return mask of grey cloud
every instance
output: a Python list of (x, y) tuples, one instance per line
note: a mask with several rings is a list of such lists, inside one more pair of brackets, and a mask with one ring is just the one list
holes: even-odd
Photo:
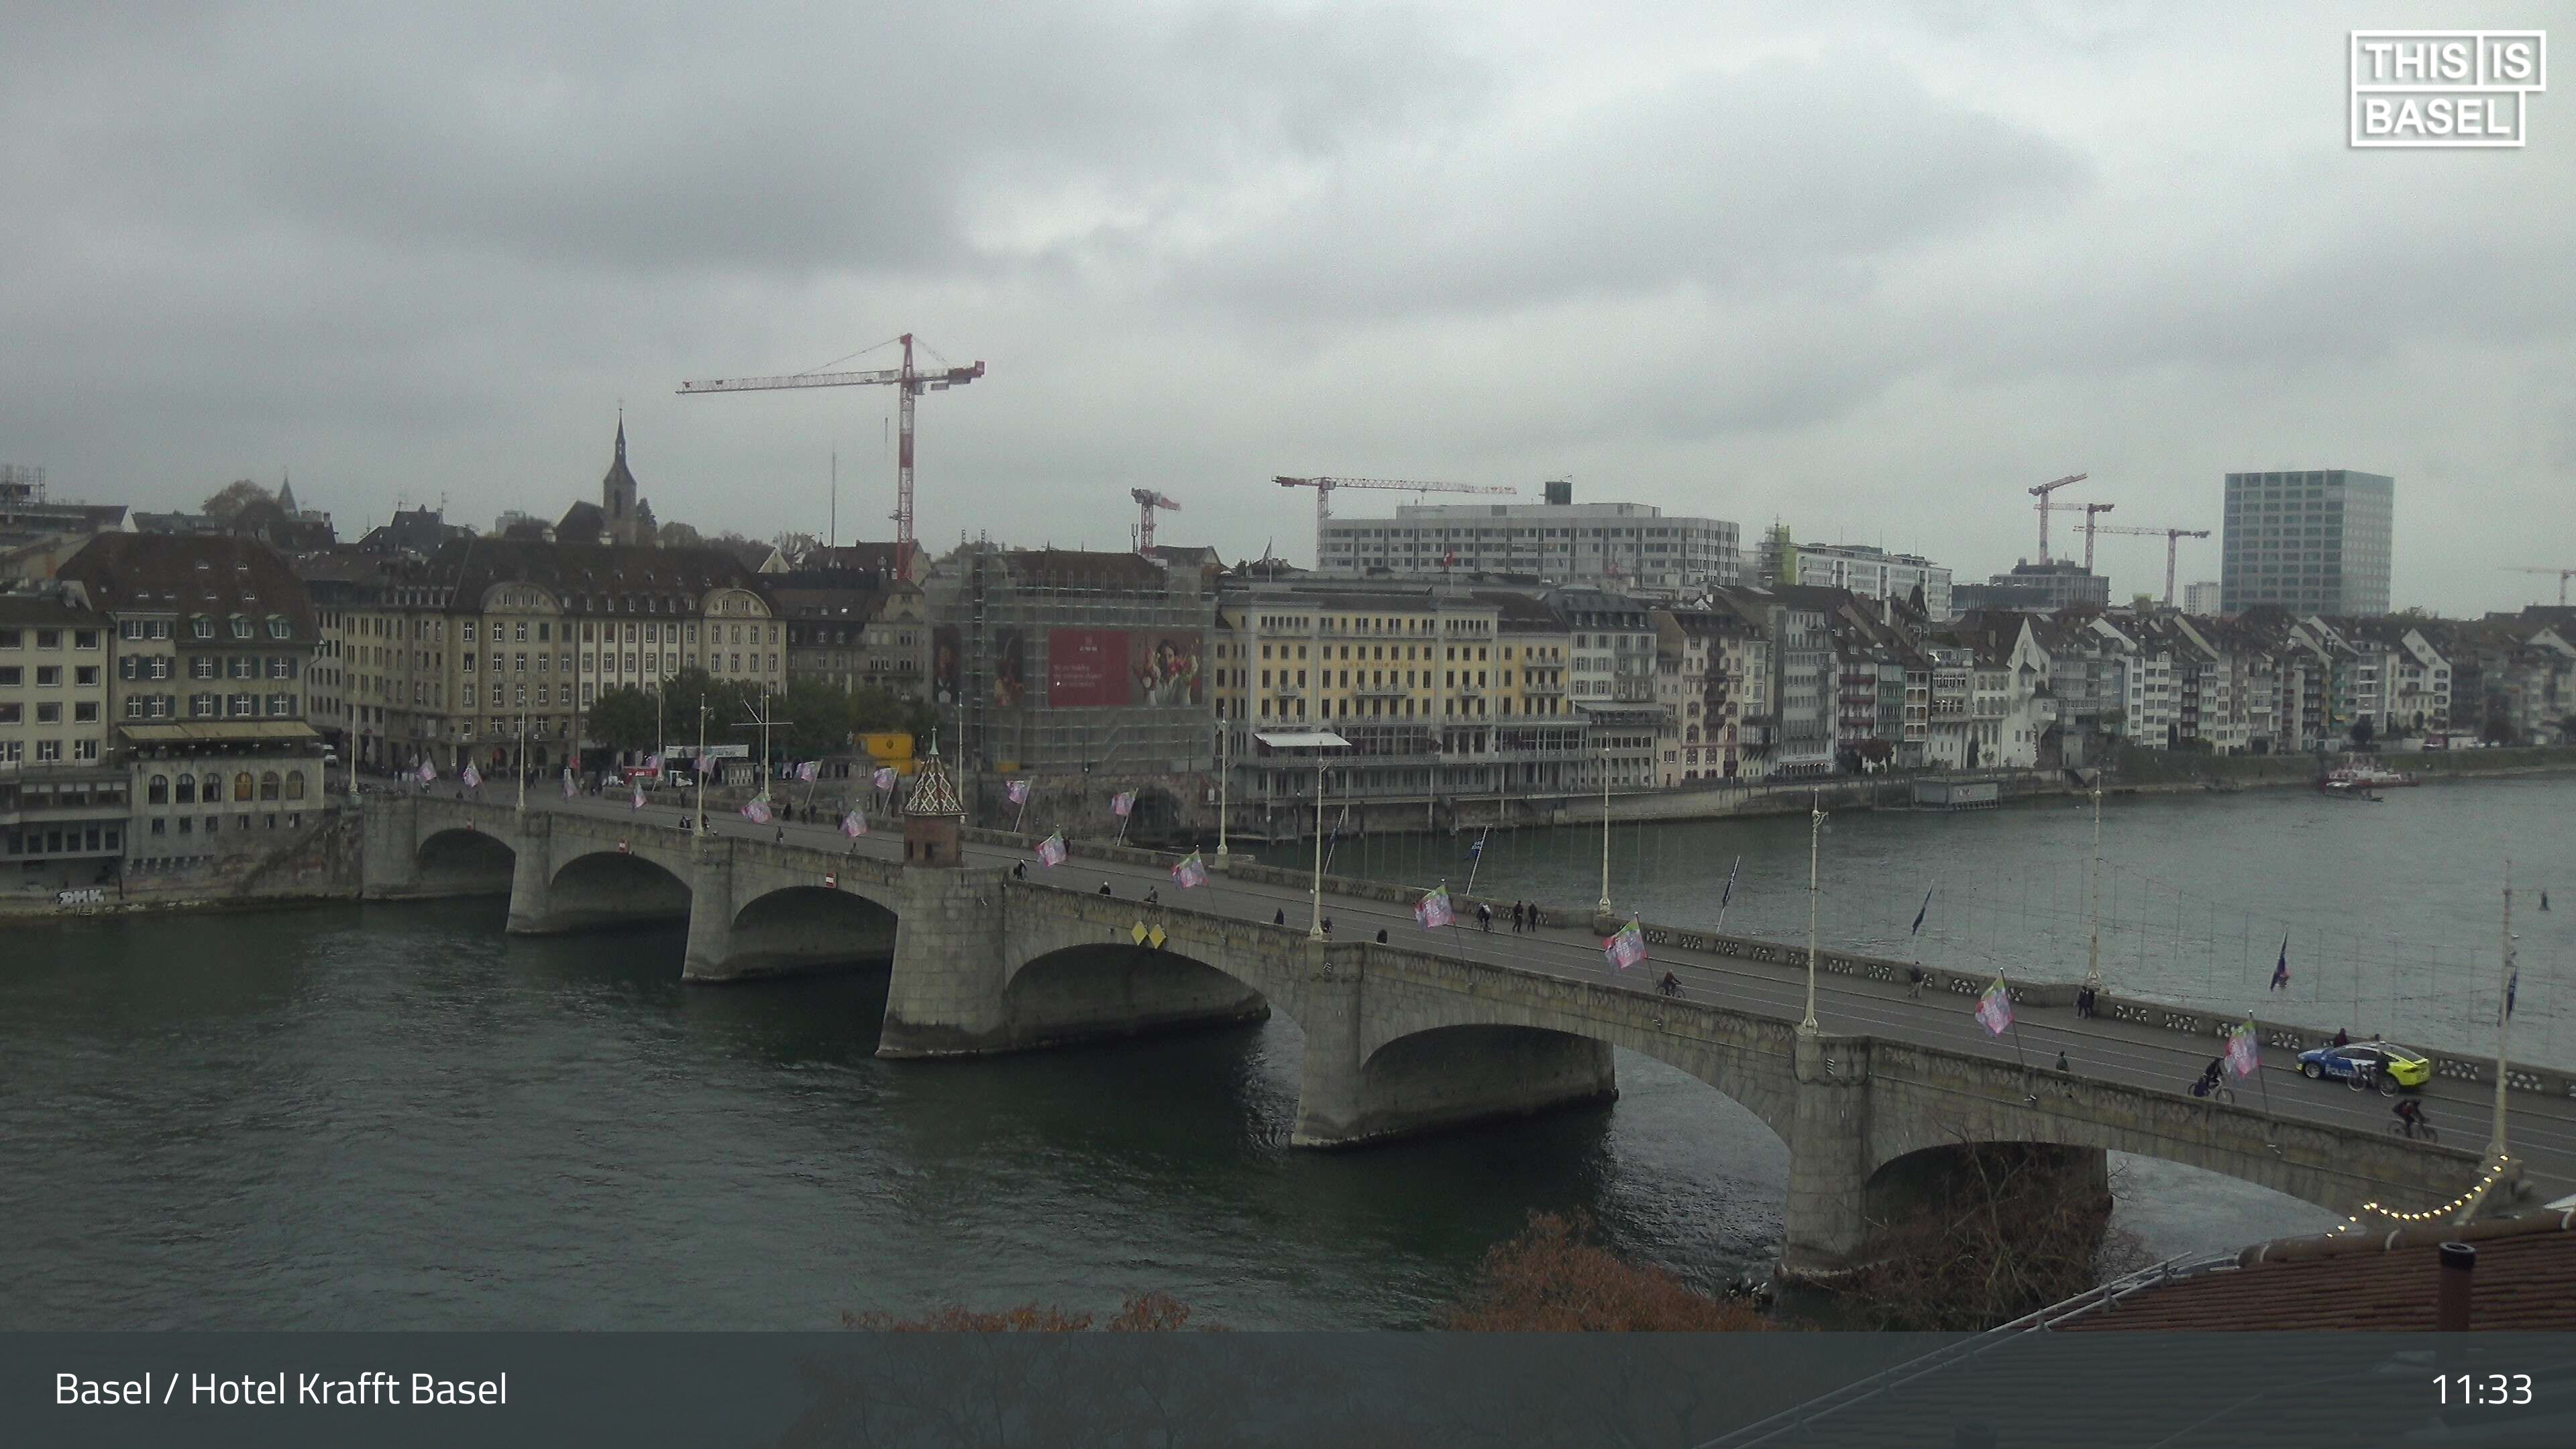
[(1174, 258), (1176, 283), (1186, 291), (1292, 312), (1390, 314), (1526, 306), (1568, 296), (1616, 294), (1686, 282), (1708, 288), (1783, 288), (1823, 295), (1868, 279), (1851, 265), (2064, 201), (2086, 183), (2083, 161), (2034, 131), (1938, 98), (1880, 52), (1844, 49), (1814, 61), (1777, 60), (1727, 74), (1705, 73), (1595, 107), (1569, 124), (1532, 121), (1404, 139), (1374, 151), (1199, 255)]

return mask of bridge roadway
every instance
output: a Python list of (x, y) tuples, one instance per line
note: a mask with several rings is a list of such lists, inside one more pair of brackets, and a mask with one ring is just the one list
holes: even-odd
[[(2062, 1094), (2066, 1114), (2098, 1109), (2071, 1099), (2106, 1087), (2160, 1094), (2179, 1093), (2219, 1049), (2215, 1040), (2105, 1016), (2080, 1020), (2066, 1007), (2021, 1005), (2019, 1036), (1991, 1037), (1971, 1015), (1971, 999), (1948, 993), (1912, 1000), (1902, 983), (1820, 972), (1816, 1008), (1826, 1043), (1868, 1038), (1996, 1064), (1992, 1077), (2040, 1099), (2038, 1114)], [(1770, 963), (1677, 950), (1620, 973), (1609, 966), (1589, 929), (1481, 930), (1472, 923), (1425, 933), (1403, 903), (1328, 891), (1323, 904), (1337, 946), (1373, 939), (1380, 928), (1403, 951), (1618, 991), (1654, 1004), (1653, 984), (1668, 968), (1682, 980), (1682, 1005), (1705, 1005), (1776, 1023), (1794, 1024), (1803, 1012), (1803, 953)], [(2239, 1114), (2331, 1133), (2327, 1157), (2383, 1156), (2391, 1148), (2422, 1165), (2413, 1178), (2379, 1167), (2358, 1174), (2392, 1207), (2429, 1208), (2466, 1187), (2476, 1173), (2459, 1149), (2483, 1149), (2488, 1135), (2492, 1088), (2438, 1077), (2421, 1096), (2446, 1145), (2438, 1152), (2373, 1140), (2390, 1119), (2384, 1098), (2298, 1077), (2288, 1052), (2268, 1047), (2259, 1076), (2237, 1084)], [(1300, 932), (1308, 919), (1308, 893), (1296, 885), (1219, 874), (1199, 889), (1181, 890), (1164, 865), (1078, 856), (1050, 870), (1023, 849), (972, 840), (963, 847), (968, 871), (1027, 865), (1029, 887), (1095, 905), (1100, 884), (1109, 883), (1120, 914), (1155, 920), (1140, 898), (1152, 888), (1166, 909), (1269, 925), (1280, 916)], [(2538, 1201), (2576, 1190), (2576, 1103), (2562, 1093), (2517, 1090), (2512, 1096), (2512, 1145)], [(878, 871), (902, 859), (901, 835), (886, 831), (848, 842), (828, 820), (767, 827), (710, 813), (710, 834), (721, 840), (787, 844), (824, 854), (866, 857)], [(2239, 1142), (2200, 1158), (2200, 1165), (2261, 1181), (2346, 1212), (2359, 1207), (2356, 1188), (2311, 1186), (2317, 1168), (2278, 1168)], [(548, 798), (542, 809), (633, 830), (679, 833), (685, 812), (659, 802), (633, 813), (622, 801)], [(1794, 1126), (1784, 1105), (1735, 1092), (1794, 1144), (1811, 1131), (1803, 1104)], [(1998, 1138), (2014, 1133), (1989, 1102), (1961, 1107)], [(1865, 1162), (1857, 1180), (1815, 1187), (1853, 1197), (1883, 1163)], [(2063, 1079), (2052, 1068), (2061, 1049), (2070, 1063)], [(1893, 1094), (1877, 1114), (1897, 1116)], [(1882, 1145), (1871, 1150), (1882, 1158), (1900, 1149)], [(2174, 1136), (2169, 1107), (2161, 1135)], [(1791, 1217), (1801, 1216), (1793, 1180)]]

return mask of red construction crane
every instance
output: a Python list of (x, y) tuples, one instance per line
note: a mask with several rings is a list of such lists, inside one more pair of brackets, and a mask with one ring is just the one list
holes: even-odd
[(2050, 509), (2048, 495), (2055, 490), (2084, 480), (2090, 475), (2079, 473), (2059, 478), (2050, 482), (2030, 488), (2028, 492), (2038, 500), (2040, 560), (2043, 564), (2049, 560), (2048, 530), (2048, 516)]
[(2169, 607), (2173, 606), (2176, 587), (2176, 565), (2178, 542), (2182, 537), (2207, 538), (2211, 536), (2211, 530), (2114, 526), (2093, 524), (2088, 514), (2086, 551), (2088, 571), (2092, 554), (2092, 533), (2104, 533), (2167, 538), (2168, 561), (2164, 603)]
[(1156, 509), (1181, 511), (1181, 504), (1167, 496), (1149, 489), (1131, 488), (1131, 496), (1141, 509), (1136, 535), (1136, 550), (1141, 554), (1150, 553), (1153, 547)]
[[(985, 375), (985, 364), (980, 359), (969, 367), (947, 366), (935, 371), (918, 371), (914, 359), (915, 334), (907, 333), (877, 347), (900, 344), (903, 353), (899, 367), (860, 372), (828, 372), (818, 369), (792, 375), (685, 381), (678, 390), (681, 395), (862, 385), (893, 385), (899, 389), (897, 505), (892, 517), (897, 527), (897, 572), (906, 579), (913, 573), (914, 532), (915, 400), (925, 391), (939, 391), (969, 383)], [(924, 343), (923, 350), (938, 355)]]
[(2558, 603), (2562, 608), (2569, 603), (2569, 581), (2576, 576), (2576, 568), (2563, 568), (2559, 569), (2523, 566), (2502, 566), (2508, 571), (2546, 575), (2555, 574), (2559, 582)]
[(1316, 560), (1318, 568), (1323, 564), (1324, 526), (1330, 517), (1329, 498), (1332, 491), (1343, 488), (1496, 495), (1517, 494), (1517, 487), (1418, 481), (1327, 477), (1297, 478), (1278, 476), (1273, 481), (1284, 487), (1310, 487), (1316, 489)]

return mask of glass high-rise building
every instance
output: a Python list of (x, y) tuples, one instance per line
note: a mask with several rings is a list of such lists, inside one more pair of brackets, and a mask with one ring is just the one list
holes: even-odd
[(2389, 612), (2394, 481), (2391, 477), (2345, 470), (2228, 473), (2225, 482), (2221, 607), (2230, 614), (2261, 606), (2279, 607), (2295, 615), (2380, 615)]

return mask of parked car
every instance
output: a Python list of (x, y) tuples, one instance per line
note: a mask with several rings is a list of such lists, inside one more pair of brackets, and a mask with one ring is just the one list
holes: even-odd
[(2433, 1071), (2429, 1058), (2381, 1040), (2315, 1048), (2298, 1055), (2300, 1074), (2315, 1080), (2330, 1079), (2350, 1082), (2371, 1075), (2392, 1089), (2416, 1090), (2427, 1083)]

